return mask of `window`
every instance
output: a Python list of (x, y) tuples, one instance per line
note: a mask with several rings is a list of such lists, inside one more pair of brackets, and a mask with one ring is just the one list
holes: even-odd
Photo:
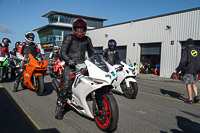
[(72, 18), (67, 16), (66, 17), (66, 21), (64, 22), (71, 24), (72, 22)]
[(62, 31), (60, 30), (53, 30), (54, 34), (54, 38), (56, 38), (53, 40), (58, 41), (62, 41)]
[(65, 17), (61, 15), (60, 18), (60, 22), (65, 22)]
[(49, 22), (49, 23), (53, 23), (58, 22), (58, 16), (56, 15), (54, 15), (48, 18)]
[(52, 41), (54, 40), (53, 35), (53, 31), (49, 29), (50, 30), (43, 31), (39, 33), (40, 42), (43, 43), (47, 42)]

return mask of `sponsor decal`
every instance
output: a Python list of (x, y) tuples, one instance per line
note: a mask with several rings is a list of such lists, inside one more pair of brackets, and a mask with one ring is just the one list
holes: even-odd
[(30, 74), (26, 73), (26, 76), (29, 77), (29, 75)]
[(196, 50), (192, 50), (191, 53), (192, 56), (195, 57), (199, 54), (198, 53)]
[(112, 76), (115, 76), (115, 73), (113, 72), (111, 72)]
[(109, 77), (111, 80), (111, 76), (108, 74), (106, 74), (105, 77)]

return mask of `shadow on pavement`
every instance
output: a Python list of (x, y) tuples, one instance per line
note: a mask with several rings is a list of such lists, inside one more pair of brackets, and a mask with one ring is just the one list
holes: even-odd
[(38, 130), (28, 117), (23, 111), (20, 107), (15, 101), (5, 88), (0, 88), (0, 106), (1, 104), (0, 111), (0, 132), (3, 133), (35, 133), (39, 132), (52, 133), (61, 133), (56, 129), (54, 128), (50, 129)]
[(51, 95), (49, 94), (53, 93), (54, 89), (52, 85), (52, 82), (45, 82), (44, 85), (45, 90), (44, 95), (44, 96), (47, 95)]
[(194, 122), (188, 119), (181, 116), (176, 116), (177, 122), (177, 124), (180, 130), (176, 129), (171, 129), (170, 131), (173, 133), (200, 133), (200, 124), (196, 122)]
[(37, 132), (37, 131), (36, 127), (35, 127), (24, 113), (20, 107), (19, 107), (15, 101), (5, 89), (6, 88), (0, 88), (0, 106), (1, 104), (0, 113), (0, 129), (1, 133), (23, 133), (21, 132), (33, 133)]
[(166, 94), (174, 98), (178, 98), (177, 99), (185, 101), (187, 99), (182, 96), (183, 94), (176, 92), (163, 89), (160, 88), (160, 92), (164, 95), (166, 95)]

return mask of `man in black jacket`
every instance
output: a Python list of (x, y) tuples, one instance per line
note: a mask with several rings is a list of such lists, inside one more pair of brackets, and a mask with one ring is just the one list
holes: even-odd
[(91, 40), (88, 36), (85, 36), (85, 34), (87, 30), (87, 25), (86, 21), (82, 18), (79, 18), (75, 19), (72, 25), (72, 29), (74, 33), (75, 34), (70, 34), (66, 36), (61, 47), (61, 58), (65, 61), (66, 65), (64, 69), (63, 78), (62, 77), (63, 82), (63, 86), (59, 92), (58, 93), (57, 105), (56, 110), (55, 118), (58, 119), (62, 119), (63, 117), (62, 111), (63, 109), (63, 104), (67, 98), (71, 99), (72, 91), (71, 92), (71, 87), (73, 83), (73, 79), (71, 79), (69, 73), (75, 71), (75, 66), (77, 62), (86, 60), (85, 59), (85, 54), (86, 50), (88, 52), (88, 56), (90, 57), (94, 55), (94, 49)]
[[(184, 75), (183, 77), (184, 83), (187, 86), (188, 98), (185, 102), (190, 104), (195, 103), (197, 103), (199, 101), (199, 97), (198, 95), (196, 83), (198, 79), (199, 65), (200, 57), (200, 53), (199, 49), (198, 49), (194, 46), (193, 39), (189, 38), (186, 42), (186, 48), (183, 50), (181, 60), (179, 65), (177, 69), (177, 72), (182, 71)], [(194, 100), (192, 100), (192, 87), (195, 95)]]
[(113, 39), (110, 39), (108, 42), (108, 48), (104, 50), (102, 55), (106, 62), (107, 61), (109, 64), (113, 65), (118, 64), (120, 61), (119, 54), (118, 56), (118, 51), (116, 49), (117, 42)]

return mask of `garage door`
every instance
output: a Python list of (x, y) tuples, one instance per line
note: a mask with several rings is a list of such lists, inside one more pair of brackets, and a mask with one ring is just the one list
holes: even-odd
[(102, 55), (103, 49), (103, 47), (94, 47), (94, 53), (95, 55), (98, 54)]
[(141, 44), (141, 55), (160, 55), (161, 49), (161, 43), (151, 43), (147, 44)]
[(117, 46), (116, 49), (117, 49), (119, 54), (120, 60), (126, 59), (126, 50), (127, 46)]

